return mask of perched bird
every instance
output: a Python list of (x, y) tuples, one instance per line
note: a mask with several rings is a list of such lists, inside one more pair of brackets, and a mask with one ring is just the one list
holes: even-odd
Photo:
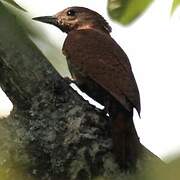
[(35, 20), (54, 25), (67, 34), (62, 50), (67, 59), (68, 66), (73, 78), (79, 86), (79, 88), (104, 106), (106, 111), (111, 119), (112, 125), (111, 129), (113, 145), (113, 152), (117, 161), (122, 169), (129, 169), (136, 166), (137, 158), (139, 157), (141, 146), (133, 121), (133, 108), (135, 108), (139, 114), (141, 109), (140, 104), (140, 97), (137, 85), (127, 56), (120, 46), (110, 37), (111, 28), (104, 18), (96, 12), (87, 8), (81, 7), (69, 7), (53, 16), (48, 16), (32, 18)]

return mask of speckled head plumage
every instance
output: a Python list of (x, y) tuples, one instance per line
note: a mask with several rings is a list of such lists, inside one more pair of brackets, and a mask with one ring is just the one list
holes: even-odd
[(68, 33), (73, 30), (84, 29), (94, 29), (102, 31), (106, 33), (110, 33), (111, 32), (111, 28), (107, 22), (101, 15), (94, 11), (84, 7), (79, 7), (75, 6), (73, 7), (69, 7), (57, 13), (56, 15), (52, 16), (37, 17), (32, 19), (46, 23), (52, 24), (56, 26), (62, 30), (64, 32)]

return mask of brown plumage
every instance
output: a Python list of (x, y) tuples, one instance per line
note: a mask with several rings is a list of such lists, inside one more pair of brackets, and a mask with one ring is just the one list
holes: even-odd
[(35, 18), (33, 19), (48, 23), (53, 24), (62, 30), (62, 31), (67, 33), (67, 36), (63, 46), (63, 53), (67, 58), (68, 66), (73, 78), (75, 79), (81, 90), (85, 92), (90, 96), (105, 106), (106, 113), (109, 113), (112, 123), (112, 127), (113, 150), (115, 157), (121, 168), (127, 169), (128, 168), (135, 167), (140, 148), (140, 142), (133, 123), (133, 108), (135, 108), (140, 115), (140, 98), (138, 88), (127, 56), (118, 44), (110, 37), (111, 28), (101, 15), (89, 9), (82, 7), (70, 7), (58, 13), (54, 16), (50, 17), (48, 16)]

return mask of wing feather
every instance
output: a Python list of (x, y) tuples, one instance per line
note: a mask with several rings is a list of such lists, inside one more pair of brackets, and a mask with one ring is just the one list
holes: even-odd
[(77, 70), (81, 69), (84, 74), (93, 80), (105, 89), (121, 103), (126, 109), (130, 110), (129, 104), (133, 105), (140, 115), (140, 98), (138, 89), (128, 58), (124, 52), (118, 44), (112, 39), (110, 35), (105, 34), (95, 30), (79, 30), (77, 31), (73, 31), (69, 33), (66, 39), (63, 47), (63, 51), (67, 57), (71, 62), (71, 63)]

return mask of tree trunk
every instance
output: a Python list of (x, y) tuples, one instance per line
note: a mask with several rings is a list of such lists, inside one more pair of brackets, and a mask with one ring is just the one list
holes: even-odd
[(156, 167), (150, 165), (155, 163), (163, 166), (162, 161), (142, 146), (142, 156), (139, 158), (136, 172), (124, 174), (119, 170), (118, 165), (114, 162), (114, 158), (111, 152), (111, 141), (108, 118), (102, 112), (91, 105), (75, 92), (57, 72), (28, 37), (16, 20), (15, 15), (11, 14), (0, 2), (0, 85), (12, 102), (14, 106), (12, 113), (7, 119), (0, 121), (0, 176), (17, 180), (31, 179), (46, 180), (78, 180), (101, 179), (125, 180), (127, 179), (144, 178), (147, 172), (152, 172)]

